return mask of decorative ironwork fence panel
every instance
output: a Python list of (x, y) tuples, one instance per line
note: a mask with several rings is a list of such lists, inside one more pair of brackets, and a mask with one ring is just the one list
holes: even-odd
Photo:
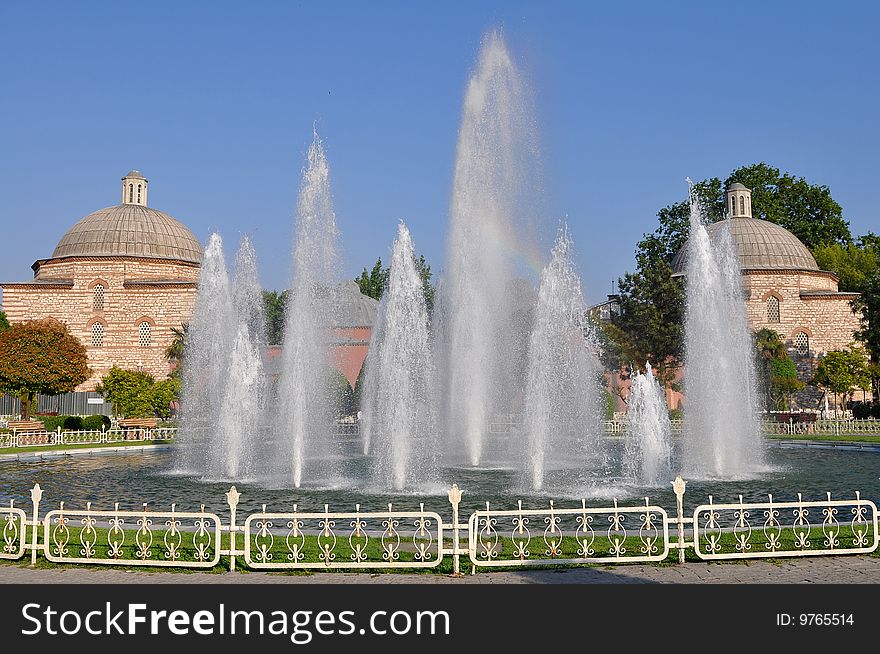
[(170, 511), (149, 511), (146, 506), (140, 511), (119, 510), (118, 505), (111, 511), (92, 510), (90, 502), (85, 510), (68, 510), (62, 501), (59, 509), (47, 512), (43, 520), (43, 552), (48, 561), (62, 563), (83, 563), (109, 565), (200, 568), (211, 568), (220, 562), (221, 520), (218, 515), (205, 511), (203, 506), (201, 512), (179, 512), (173, 503)]
[(643, 506), (618, 507), (616, 500), (613, 507), (601, 508), (587, 507), (584, 499), (580, 508), (557, 508), (552, 500), (547, 509), (524, 509), (520, 500), (516, 510), (493, 510), (486, 502), (486, 509), (473, 513), (468, 521), (469, 556), (473, 566), (484, 567), (535, 566), (563, 564), (653, 562), (665, 560), (670, 551), (668, 514), (662, 507), (652, 505), (647, 497)]
[(297, 504), (291, 513), (267, 513), (265, 504), (262, 511), (248, 516), (244, 524), (244, 558), (248, 567), (256, 569), (334, 569), (431, 568), (439, 565), (443, 557), (443, 521), (438, 513), (424, 510), (424, 503), (418, 511), (396, 511), (390, 503), (387, 511), (362, 512), (358, 504), (355, 512), (330, 512), (327, 504), (323, 513), (299, 512)]
[(18, 560), (24, 556), (26, 539), (26, 514), (22, 509), (16, 508), (11, 503), (9, 507), (0, 507), (0, 529), (2, 529), (2, 551), (0, 551), (0, 559)]
[(737, 504), (715, 504), (711, 495), (708, 504), (698, 506), (694, 512), (694, 549), (698, 557), (704, 560), (771, 558), (869, 553), (876, 550), (880, 541), (877, 506), (857, 493), (854, 500), (832, 500), (829, 492), (825, 501), (803, 501), (800, 492), (796, 502), (773, 502), (773, 495), (768, 495), (768, 503), (744, 503), (741, 495)]

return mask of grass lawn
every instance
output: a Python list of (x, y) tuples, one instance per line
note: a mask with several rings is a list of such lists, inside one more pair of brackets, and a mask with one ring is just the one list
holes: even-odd
[(169, 444), (174, 442), (171, 440), (158, 440), (146, 441), (144, 440), (132, 441), (121, 440), (107, 443), (96, 443), (53, 445), (40, 445), (9, 448), (0, 448), (0, 454), (31, 453), (55, 451), (109, 448), (124, 447), (129, 447), (159, 444)]
[(830, 434), (815, 434), (781, 435), (775, 434), (773, 435), (766, 435), (767, 438), (775, 440), (801, 440), (815, 442), (853, 442), (876, 443), (880, 444), (880, 434), (842, 434), (838, 435)]

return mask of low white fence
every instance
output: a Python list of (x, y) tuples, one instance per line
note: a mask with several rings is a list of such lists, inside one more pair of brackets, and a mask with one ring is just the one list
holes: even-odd
[(133, 441), (137, 442), (172, 441), (177, 437), (177, 427), (158, 427), (154, 428), (115, 428), (96, 430), (70, 430), (64, 431), (60, 429), (53, 431), (19, 431), (7, 433), (0, 433), (0, 448), (29, 447), (47, 447), (69, 445), (109, 444)]
[(642, 504), (591, 507), (582, 499), (579, 506), (562, 506), (552, 500), (544, 507), (525, 507), (520, 500), (515, 509), (490, 507), (474, 511), (463, 523), (458, 516), (462, 492), (455, 484), (450, 490), (451, 522), (419, 503), (418, 509), (403, 509), (388, 503), (387, 510), (363, 511), (357, 504), (354, 511), (303, 511), (295, 504), (287, 511), (272, 511), (266, 506), (236, 522), (240, 495), (234, 486), (226, 493), (228, 521), (201, 505), (200, 511), (179, 511), (175, 503), (168, 509), (155, 510), (144, 504), (140, 509), (95, 509), (89, 502), (84, 509), (70, 509), (63, 503), (41, 515), (42, 490), (37, 483), (31, 491), (31, 508), (28, 512), (10, 502), (9, 507), (0, 507), (1, 559), (18, 560), (30, 555), (32, 566), (39, 556), (52, 563), (173, 568), (213, 568), (220, 565), (234, 571), (238, 560), (251, 570), (408, 570), (440, 567), (451, 556), (451, 573), (460, 574), (461, 558), (466, 557), (473, 573), (480, 569), (592, 564), (650, 563), (664, 561), (676, 550), (681, 563), (690, 548), (698, 559), (711, 560), (864, 554), (876, 551), (880, 542), (877, 505), (856, 492), (854, 498), (805, 500), (778, 502), (769, 494), (767, 502), (716, 504), (711, 496), (688, 517), (683, 511), (686, 482), (679, 477), (672, 483), (677, 505), (673, 514), (646, 498)]

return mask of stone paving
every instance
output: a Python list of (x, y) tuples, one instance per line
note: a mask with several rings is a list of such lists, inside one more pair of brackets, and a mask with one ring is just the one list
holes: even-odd
[(529, 570), (514, 572), (483, 572), (458, 579), (438, 574), (391, 574), (345, 573), (289, 574), (257, 572), (191, 573), (148, 572), (68, 567), (31, 569), (24, 565), (0, 565), (0, 584), (14, 583), (73, 584), (91, 583), (160, 584), (388, 584), (618, 584), (694, 584), (707, 583), (740, 584), (760, 583), (789, 584), (797, 583), (880, 584), (880, 557), (860, 556), (840, 556), (783, 560), (715, 563), (689, 563), (673, 565), (629, 565), (575, 568), (564, 570)]

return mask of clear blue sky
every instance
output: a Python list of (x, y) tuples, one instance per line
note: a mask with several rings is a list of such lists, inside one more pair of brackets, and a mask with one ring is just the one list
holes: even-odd
[(463, 92), (484, 31), (500, 26), (535, 95), (552, 225), (567, 214), (588, 300), (601, 300), (614, 279), (633, 266), (633, 247), (643, 232), (654, 230), (657, 209), (685, 196), (685, 177), (725, 176), (738, 165), (763, 161), (830, 187), (856, 234), (880, 230), (876, 193), (880, 172), (878, 3), (780, 2), (587, 2), (567, 2), (38, 2), (2, 2), (0, 17), (0, 280), (29, 279), (33, 260), (50, 255), (60, 235), (85, 213), (119, 202), (119, 177), (134, 167), (150, 178), (150, 204), (185, 221), (202, 241), (215, 229), (232, 245), (244, 231), (253, 235), (265, 287), (287, 286), (293, 213), (304, 155), (315, 120), (326, 142), (347, 274), (352, 276), (388, 252), (399, 218), (409, 223), (416, 245), (437, 271), (443, 270), (451, 178)]

